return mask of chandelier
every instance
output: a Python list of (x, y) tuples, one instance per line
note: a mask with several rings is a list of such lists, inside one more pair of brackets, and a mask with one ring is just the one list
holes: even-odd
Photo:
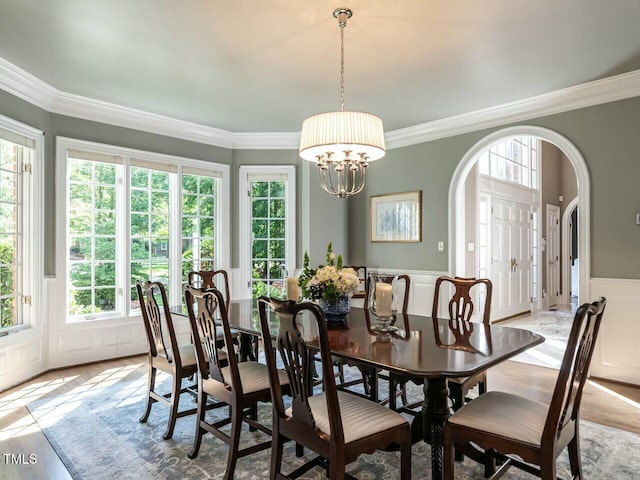
[(365, 184), (365, 173), (370, 162), (385, 156), (385, 144), (382, 120), (378, 116), (368, 113), (344, 110), (344, 31), (347, 21), (352, 15), (352, 10), (345, 8), (336, 8), (333, 13), (340, 28), (340, 110), (316, 114), (303, 121), (299, 153), (301, 158), (315, 163), (319, 170), (320, 183), (324, 191), (339, 198), (346, 198), (361, 192)]

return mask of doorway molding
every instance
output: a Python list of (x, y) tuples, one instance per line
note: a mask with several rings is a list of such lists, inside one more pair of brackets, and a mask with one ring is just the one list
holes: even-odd
[(578, 209), (578, 247), (581, 257), (581, 263), (579, 273), (579, 304), (589, 298), (590, 260), (591, 251), (590, 246), (590, 178), (587, 166), (582, 155), (572, 142), (557, 132), (543, 127), (528, 125), (522, 125), (498, 130), (484, 137), (471, 147), (462, 158), (455, 170), (450, 183), (448, 219), (449, 231), (449, 271), (451, 275), (465, 275), (465, 241), (464, 237), (465, 225), (465, 180), (478, 159), (479, 154), (491, 145), (506, 138), (518, 136), (533, 136), (553, 144), (561, 150), (568, 158), (576, 174), (578, 193), (577, 201)]
[[(561, 271), (562, 277), (562, 286), (563, 284), (561, 299), (563, 304), (570, 304), (570, 296), (567, 294), (571, 287), (571, 263), (569, 260), (569, 255), (571, 248), (571, 238), (569, 226), (571, 222), (571, 216), (573, 211), (578, 205), (578, 197), (574, 197), (566, 206), (562, 216), (561, 241), (562, 245), (561, 249), (562, 261)], [(580, 234), (580, 230), (578, 230), (578, 235)], [(579, 255), (581, 251), (578, 249)], [(578, 208), (578, 215), (580, 210)]]

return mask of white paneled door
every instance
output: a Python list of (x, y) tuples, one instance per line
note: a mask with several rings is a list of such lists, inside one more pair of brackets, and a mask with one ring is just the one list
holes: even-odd
[(560, 290), (560, 228), (559, 224), (560, 220), (560, 207), (554, 205), (546, 204), (547, 224), (547, 286), (548, 306), (550, 307), (557, 304)]
[(492, 320), (497, 320), (531, 310), (531, 260), (532, 256), (531, 241), (531, 209), (530, 205), (500, 198), (495, 197), (491, 199), (491, 249), (490, 276), (493, 283)]

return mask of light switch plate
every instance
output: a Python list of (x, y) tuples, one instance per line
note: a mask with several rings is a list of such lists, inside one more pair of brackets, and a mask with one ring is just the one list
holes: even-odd
[(640, 213), (637, 213), (636, 216), (636, 224), (640, 225)]
[(438, 251), (440, 252), (444, 251), (444, 242), (442, 241), (438, 241)]
[(467, 249), (470, 252), (474, 252), (475, 250), (475, 246), (474, 242), (468, 242)]

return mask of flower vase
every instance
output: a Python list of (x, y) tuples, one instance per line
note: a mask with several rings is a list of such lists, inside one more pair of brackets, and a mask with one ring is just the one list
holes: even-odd
[(323, 298), (318, 298), (318, 304), (323, 311), (328, 322), (335, 321), (344, 321), (345, 316), (350, 312), (351, 306), (351, 299), (349, 295), (340, 295), (334, 302), (330, 302)]

